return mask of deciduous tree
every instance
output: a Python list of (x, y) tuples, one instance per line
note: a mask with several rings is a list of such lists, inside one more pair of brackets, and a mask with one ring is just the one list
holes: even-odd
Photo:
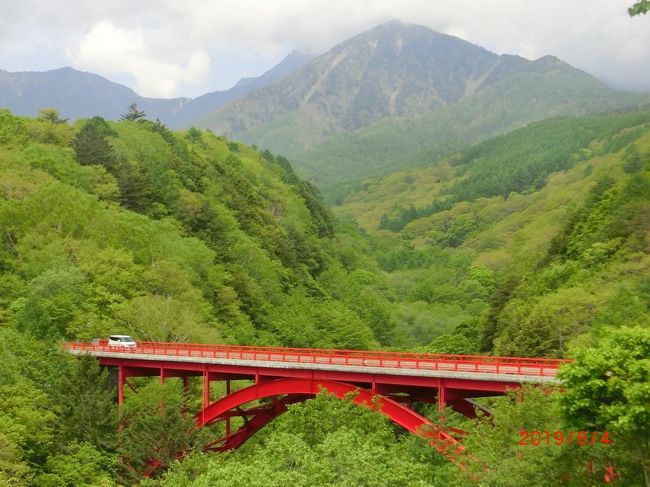
[(47, 122), (51, 124), (61, 124), (65, 123), (69, 119), (61, 119), (59, 110), (52, 108), (44, 108), (39, 111), (38, 119)]
[(629, 481), (633, 481), (635, 474), (644, 479), (646, 486), (650, 486), (650, 332), (646, 327), (610, 329), (595, 346), (575, 351), (575, 362), (564, 369), (560, 376), (568, 389), (562, 397), (563, 409), (568, 419), (583, 429), (594, 431), (607, 431), (614, 436), (616, 451), (623, 454), (617, 455), (619, 460), (627, 463)]

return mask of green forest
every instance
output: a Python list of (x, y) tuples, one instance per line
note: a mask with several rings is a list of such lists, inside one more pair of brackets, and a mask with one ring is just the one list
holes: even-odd
[[(367, 485), (593, 486), (604, 483), (607, 466), (617, 467), (613, 485), (650, 486), (650, 111), (546, 120), (466, 148), (425, 166), (366, 181), (336, 207), (327, 207), (315, 186), (297, 177), (288, 159), (196, 128), (176, 133), (132, 106), (117, 123), (96, 117), (68, 123), (50, 108), (33, 119), (0, 112), (0, 486)], [(404, 432), (373, 411), (324, 395), (295, 406), (236, 451), (223, 454), (201, 454), (206, 432), (195, 430), (192, 415), (184, 414), (181, 383), (133, 379), (138, 393), (127, 392), (124, 411), (118, 415), (113, 377), (94, 362), (63, 353), (61, 341), (101, 339), (115, 332), (129, 333), (137, 340), (352, 349), (372, 349), (574, 358), (561, 372), (562, 390), (529, 389), (482, 402), (494, 415), (471, 420), (447, 411), (443, 421), (469, 432), (464, 442), (473, 459), (464, 470), (442, 458), (423, 440)], [(610, 441), (591, 447), (546, 445), (525, 448), (518, 445), (520, 430), (608, 432)], [(152, 456), (162, 464), (149, 479), (145, 475)], [(433, 418), (440, 413), (424, 405), (418, 412)], [(177, 462), (177, 451), (189, 452)]]

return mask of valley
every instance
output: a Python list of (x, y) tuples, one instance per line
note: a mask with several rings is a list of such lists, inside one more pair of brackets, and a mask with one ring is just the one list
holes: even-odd
[[(537, 486), (650, 485), (649, 393), (650, 361), (650, 93), (619, 90), (550, 54), (531, 59), (483, 47), (425, 26), (394, 20), (378, 24), (313, 55), (294, 50), (272, 69), (196, 98), (151, 99), (100, 76), (68, 67), (44, 72), (0, 72), (0, 400), (0, 486), (331, 486), (477, 486)], [(102, 341), (115, 334), (132, 336), (128, 351)], [(159, 24), (151, 22), (137, 32), (140, 37)], [(522, 433), (541, 442), (521, 445)]]

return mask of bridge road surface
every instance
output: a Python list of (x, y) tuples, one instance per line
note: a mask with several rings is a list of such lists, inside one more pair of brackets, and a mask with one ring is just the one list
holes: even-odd
[(371, 381), (372, 376), (382, 376), (382, 381), (394, 376), (396, 383), (403, 383), (405, 378), (454, 379), (460, 381), (518, 384), (558, 384), (557, 372), (560, 365), (569, 361), (555, 359), (406, 353), (399, 352), (284, 348), (149, 342), (138, 342), (136, 349), (109, 347), (105, 340), (90, 342), (67, 342), (64, 346), (72, 354), (86, 354), (97, 357), (102, 365), (129, 366), (140, 368), (159, 368), (192, 372), (203, 372), (205, 365), (211, 370), (242, 374), (248, 376), (254, 371), (258, 375), (275, 378), (303, 376), (306, 371), (315, 379), (322, 375), (324, 379), (343, 378), (352, 374), (358, 379), (360, 374), (367, 376), (362, 382)]

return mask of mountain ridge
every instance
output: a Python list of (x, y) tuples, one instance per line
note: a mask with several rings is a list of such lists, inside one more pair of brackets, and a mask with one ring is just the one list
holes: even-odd
[(454, 141), (473, 142), (552, 116), (585, 114), (641, 105), (650, 101), (650, 95), (616, 91), (590, 75), (552, 56), (531, 60), (508, 54), (498, 55), (472, 43), (417, 25), (389, 22), (342, 42), (282, 80), (227, 104), (197, 124), (217, 132), (291, 157), (298, 172), (322, 187), (403, 167), (402, 160), (408, 165), (426, 163), (422, 151), (438, 156), (445, 145), (458, 146)]
[(6, 108), (19, 115), (28, 116), (36, 116), (41, 108), (57, 108), (63, 117), (73, 119), (91, 117), (97, 115), (117, 121), (131, 103), (135, 103), (152, 119), (158, 118), (173, 128), (186, 127), (211, 111), (234, 99), (282, 78), (309, 60), (311, 56), (294, 50), (274, 67), (257, 77), (243, 78), (230, 89), (210, 92), (195, 98), (180, 97), (167, 99), (143, 97), (130, 88), (93, 73), (69, 67), (64, 67), (46, 71), (32, 71), (12, 72), (0, 69), (0, 107)]
[(0, 70), (0, 106), (5, 107), (20, 115), (35, 116), (41, 108), (57, 108), (65, 118), (80, 118), (101, 115), (111, 119), (117, 119), (126, 109), (130, 103), (137, 103), (139, 107), (154, 117), (166, 117), (180, 109), (190, 99), (184, 98), (162, 99), (146, 98), (139, 95), (129, 88), (96, 74), (67, 67), (63, 67), (54, 70), (42, 71), (12, 72)]

